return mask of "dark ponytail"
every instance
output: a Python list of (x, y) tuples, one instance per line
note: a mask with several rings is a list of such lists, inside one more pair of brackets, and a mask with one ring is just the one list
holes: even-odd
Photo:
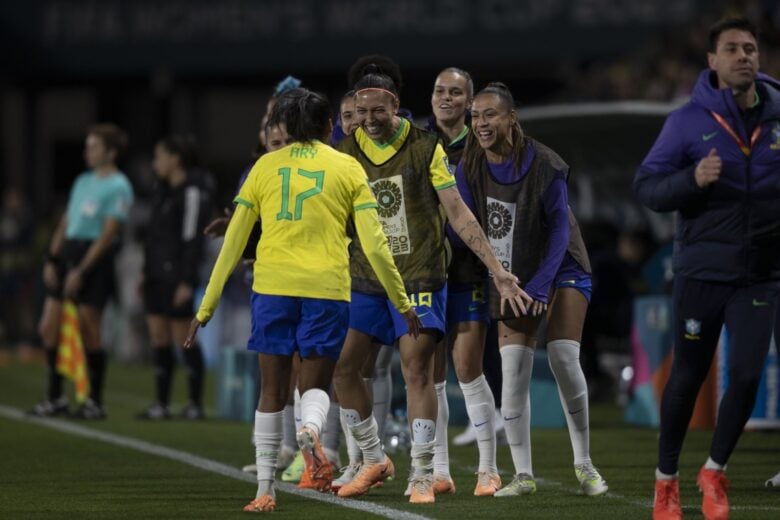
[(350, 68), (348, 75), (348, 80), (350, 87), (356, 91), (368, 88), (376, 88), (388, 91), (398, 98), (402, 87), (402, 79), (400, 68), (391, 58), (381, 55), (370, 55), (359, 58)]
[[(485, 159), (485, 152), (480, 145), (472, 128), (467, 138), (465, 145), (463, 158), (465, 170), (467, 177), (474, 178), (479, 175), (481, 162)], [(515, 111), (515, 105), (514, 99), (508, 87), (503, 82), (491, 82), (474, 96), (475, 99), (481, 95), (494, 94), (498, 96), (509, 111)], [(518, 119), (510, 130), (512, 138), (512, 151), (513, 165), (518, 170), (522, 162), (525, 146), (525, 136)]]
[(292, 141), (301, 142), (325, 139), (331, 117), (329, 103), (324, 95), (302, 88), (293, 88), (282, 93), (278, 98), (272, 110), (267, 123), (268, 127), (284, 123), (288, 134)]

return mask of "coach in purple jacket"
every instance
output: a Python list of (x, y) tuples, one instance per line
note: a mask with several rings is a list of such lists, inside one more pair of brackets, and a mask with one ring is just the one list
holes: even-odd
[(755, 27), (745, 19), (727, 19), (716, 24), (710, 31), (709, 69), (701, 73), (690, 101), (669, 115), (659, 137), (636, 174), (634, 190), (638, 199), (655, 211), (678, 211), (674, 253), (674, 363), (661, 403), (661, 424), (654, 518), (682, 518), (677, 481), (679, 455), (698, 392), (711, 364), (723, 323), (729, 332), (728, 388), (720, 405), (709, 457), (696, 478), (703, 493), (702, 509), (706, 518), (728, 518), (729, 507), (726, 492), (728, 484), (724, 474), (726, 464), (751, 413), (770, 340), (780, 284), (780, 88), (779, 82), (758, 72), (759, 56)]

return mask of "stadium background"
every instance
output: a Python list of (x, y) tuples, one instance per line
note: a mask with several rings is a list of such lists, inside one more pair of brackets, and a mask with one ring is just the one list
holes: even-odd
[[(404, 72), (402, 102), (420, 122), (430, 115), (430, 91), (438, 70), (454, 65), (470, 71), (478, 88), (493, 80), (505, 81), (514, 92), (526, 130), (561, 153), (572, 166), (571, 204), (585, 228), (591, 254), (620, 265), (626, 279), (609, 288), (611, 302), (638, 292), (660, 292), (664, 283), (637, 272), (671, 234), (670, 220), (638, 207), (629, 190), (634, 170), (654, 138), (666, 112), (683, 101), (705, 61), (708, 25), (725, 14), (745, 13), (758, 23), (762, 31), (762, 70), (780, 76), (780, 8), (769, 0), (648, 0), (641, 2), (614, 0), (478, 0), (202, 1), (34, 0), (0, 6), (0, 65), (0, 177), (3, 186), (2, 285), (4, 294), (0, 345), (35, 344), (34, 325), (41, 298), (39, 259), (74, 179), (82, 169), (83, 130), (95, 121), (115, 121), (130, 135), (130, 150), (121, 165), (138, 193), (122, 259), (121, 325), (117, 355), (134, 360), (145, 353), (139, 304), (134, 281), (142, 261), (138, 244), (148, 219), (148, 196), (154, 177), (149, 166), (155, 141), (172, 132), (190, 133), (197, 139), (201, 160), (217, 180), (217, 207), (228, 206), (240, 174), (256, 146), (259, 121), (274, 85), (289, 73), (301, 78), (305, 86), (327, 93), (334, 105), (347, 88), (346, 69), (358, 56), (378, 52), (394, 57)], [(589, 320), (602, 329), (622, 329), (606, 335), (626, 337), (625, 327)]]
[[(666, 113), (686, 99), (699, 71), (706, 66), (707, 27), (724, 15), (745, 14), (761, 27), (761, 69), (780, 77), (780, 8), (774, 0), (394, 0), (187, 1), (34, 0), (0, 5), (0, 180), (3, 194), (0, 233), (0, 369), (5, 370), (2, 404), (22, 407), (41, 396), (35, 382), (43, 376), (35, 364), (19, 369), (19, 359), (39, 359), (34, 328), (43, 296), (39, 260), (77, 174), (83, 170), (82, 152), (85, 127), (96, 121), (115, 121), (130, 134), (130, 150), (121, 165), (133, 183), (137, 197), (119, 266), (122, 284), (119, 300), (107, 322), (116, 341), (111, 348), (114, 360), (129, 364), (109, 376), (107, 387), (151, 396), (151, 375), (136, 367), (149, 356), (141, 305), (135, 289), (142, 259), (139, 242), (147, 217), (147, 199), (153, 178), (150, 166), (154, 142), (171, 131), (195, 135), (202, 161), (217, 180), (218, 206), (227, 206), (239, 176), (255, 149), (260, 118), (275, 83), (292, 73), (307, 87), (327, 93), (334, 105), (346, 88), (346, 70), (359, 55), (385, 53), (399, 62), (405, 78), (400, 101), (421, 121), (430, 115), (430, 92), (437, 72), (453, 65), (470, 71), (477, 89), (493, 79), (507, 82), (519, 103), (520, 120), (527, 132), (556, 149), (572, 165), (571, 198), (592, 254), (602, 274), (587, 323), (594, 340), (582, 346), (594, 399), (608, 404), (594, 410), (594, 439), (598, 439), (600, 423), (615, 426), (623, 415), (613, 404), (620, 395), (618, 371), (630, 358), (631, 305), (635, 297), (665, 293), (669, 280), (667, 265), (671, 219), (645, 211), (632, 198), (629, 187), (636, 167), (654, 139)], [(216, 364), (219, 345), (240, 343), (248, 326), (241, 310), (247, 291), (239, 274), (225, 296), (222, 326), (206, 331), (211, 366)], [(777, 434), (748, 439), (747, 461), (780, 468)], [(617, 446), (627, 438), (649, 454), (637, 463), (652, 467), (653, 439), (617, 427), (602, 434)], [(772, 508), (742, 511), (746, 518), (777, 514)], [(132, 407), (114, 395), (114, 414)], [(689, 458), (691, 468), (700, 462), (703, 444)], [(562, 430), (555, 442), (566, 461)], [(238, 427), (227, 437), (246, 440)], [(136, 428), (122, 423), (116, 431), (134, 432)], [(770, 475), (742, 475), (757, 481)]]

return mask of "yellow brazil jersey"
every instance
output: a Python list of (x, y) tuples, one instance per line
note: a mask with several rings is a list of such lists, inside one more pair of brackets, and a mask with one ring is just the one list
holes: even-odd
[(248, 206), (262, 221), (263, 230), (258, 246), (254, 272), (253, 291), (264, 294), (350, 301), (350, 285), (348, 241), (345, 231), (348, 220), (354, 211), (378, 206), (368, 185), (365, 172), (357, 160), (318, 141), (308, 143), (296, 143), (261, 157), (251, 170), (236, 199), (236, 203)]
[[(400, 118), (401, 124), (395, 134), (385, 143), (379, 143), (366, 135), (362, 128), (358, 128), (355, 133), (355, 137), (359, 146), (368, 159), (375, 165), (380, 165), (391, 159), (402, 147), (410, 132), (411, 124), (406, 118)], [(436, 147), (429, 168), (429, 177), (432, 185), (437, 191), (456, 185), (453, 173), (449, 167), (449, 161), (440, 142)]]

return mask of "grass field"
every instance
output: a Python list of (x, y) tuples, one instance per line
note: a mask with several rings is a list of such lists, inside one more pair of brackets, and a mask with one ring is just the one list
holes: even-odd
[[(99, 422), (33, 421), (22, 418), (17, 411), (28, 409), (44, 392), (44, 369), (40, 366), (12, 362), (0, 368), (0, 519), (73, 518), (218, 518), (245, 517), (240, 508), (254, 496), (255, 486), (237, 471), (220, 474), (161, 456), (75, 434), (112, 434), (116, 438), (144, 441), (155, 449), (170, 448), (236, 468), (253, 461), (249, 424), (212, 420), (196, 423), (177, 421), (151, 423), (134, 420), (133, 414), (149, 404), (152, 393), (152, 373), (148, 367), (111, 365), (105, 401), (109, 419)], [(403, 496), (409, 457), (397, 453), (394, 458), (399, 478), (366, 496), (362, 502), (391, 508), (391, 519), (410, 512), (422, 517), (448, 519), (473, 518), (609, 519), (650, 517), (656, 449), (656, 431), (622, 426), (618, 408), (599, 406), (592, 409), (592, 457), (610, 486), (609, 495), (595, 498), (580, 497), (571, 465), (571, 451), (566, 430), (533, 430), (535, 472), (540, 484), (536, 495), (515, 499), (476, 498), (472, 496), (477, 460), (476, 447), (450, 447), (451, 470), (459, 491), (453, 496), (438, 497), (435, 506), (410, 506)], [(730, 495), (734, 519), (780, 519), (780, 492), (763, 488), (763, 481), (780, 470), (780, 432), (748, 432), (743, 436), (727, 471), (732, 483)], [(279, 492), (276, 518), (349, 519), (377, 517), (340, 504), (336, 498), (328, 502), (289, 493)], [(710, 432), (691, 432), (686, 440), (681, 465), (681, 495), (687, 518), (700, 518), (700, 497), (694, 483), (695, 474), (706, 457)], [(498, 458), (505, 482), (511, 479), (511, 460), (507, 447), (500, 447)], [(180, 371), (175, 391), (179, 405), (183, 404), (184, 378)], [(60, 431), (75, 425), (79, 432)], [(451, 436), (460, 430), (451, 427)]]

